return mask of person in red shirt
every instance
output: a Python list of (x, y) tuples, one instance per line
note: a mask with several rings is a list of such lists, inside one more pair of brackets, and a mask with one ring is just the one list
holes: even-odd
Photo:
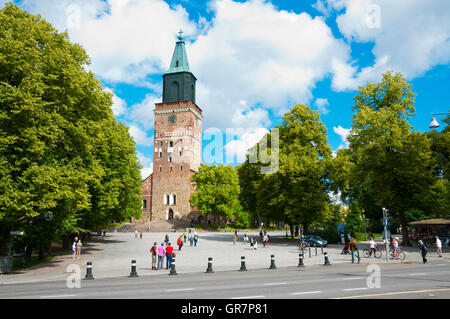
[(166, 269), (170, 269), (172, 264), (173, 252), (173, 246), (172, 248), (170, 241), (167, 246), (165, 251), (166, 259)]
[(182, 240), (183, 235), (180, 235), (178, 239), (177, 240), (177, 244), (179, 248), (180, 251), (183, 246), (183, 238)]

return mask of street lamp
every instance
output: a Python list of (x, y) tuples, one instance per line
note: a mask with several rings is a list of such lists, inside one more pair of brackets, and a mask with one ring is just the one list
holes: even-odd
[(433, 128), (432, 129), (440, 127), (439, 126), (439, 124), (434, 116), (441, 115), (449, 115), (450, 113), (437, 113), (432, 115), (435, 115), (433, 116), (429, 126), (429, 128)]

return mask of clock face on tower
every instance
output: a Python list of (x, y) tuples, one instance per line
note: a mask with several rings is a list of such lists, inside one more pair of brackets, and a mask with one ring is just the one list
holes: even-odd
[(172, 114), (168, 116), (168, 120), (169, 124), (174, 125), (172, 124), (176, 124), (177, 120), (177, 116), (176, 114)]

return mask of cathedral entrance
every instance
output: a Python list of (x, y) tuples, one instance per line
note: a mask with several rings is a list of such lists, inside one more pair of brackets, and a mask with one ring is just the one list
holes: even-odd
[(173, 216), (174, 214), (172, 208), (169, 208), (168, 216), (168, 220), (173, 220)]

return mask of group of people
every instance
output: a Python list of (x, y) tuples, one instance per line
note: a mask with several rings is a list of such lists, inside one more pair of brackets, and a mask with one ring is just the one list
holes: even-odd
[[(177, 240), (177, 244), (179, 248), (180, 251), (184, 244), (187, 240), (190, 242), (190, 247), (195, 246), (196, 248), (198, 241), (198, 234), (195, 230), (193, 234), (190, 229), (188, 234), (187, 235), (185, 231), (182, 235), (179, 236)], [(166, 237), (168, 236), (166, 233)]]
[[(174, 248), (170, 242), (168, 234), (166, 234), (162, 243), (158, 246), (157, 242), (155, 242), (149, 251), (152, 257), (152, 270), (157, 270), (164, 269), (164, 259), (166, 260), (166, 264), (165, 269), (170, 269), (172, 266), (172, 262), (175, 255)], [(197, 246), (198, 240), (198, 235), (197, 231), (192, 232), (190, 230), (188, 234), (184, 233), (177, 238), (178, 251), (180, 251), (187, 239), (189, 239), (191, 246)]]
[[(248, 235), (245, 232), (243, 235), (243, 240), (244, 244), (248, 244), (250, 241), (250, 247), (252, 247), (255, 251), (257, 248), (258, 243), (256, 237), (257, 236), (253, 236), (249, 239)], [(269, 241), (269, 236), (265, 230), (264, 232), (260, 231), (260, 237), (263, 244), (263, 247), (267, 249)], [(233, 236), (233, 245), (236, 245), (238, 239), (238, 235), (236, 230)]]
[(173, 247), (170, 242), (162, 242), (158, 248), (157, 242), (154, 242), (154, 245), (151, 247), (150, 252), (152, 256), (152, 270), (159, 270), (164, 268), (164, 258), (166, 259), (166, 266), (165, 268), (167, 269), (171, 268), (172, 264), (172, 261), (175, 254), (173, 251)]
[(72, 246), (72, 257), (73, 259), (78, 258), (80, 258), (81, 254), (81, 250), (83, 245), (82, 244), (81, 240), (77, 235), (74, 239)]

